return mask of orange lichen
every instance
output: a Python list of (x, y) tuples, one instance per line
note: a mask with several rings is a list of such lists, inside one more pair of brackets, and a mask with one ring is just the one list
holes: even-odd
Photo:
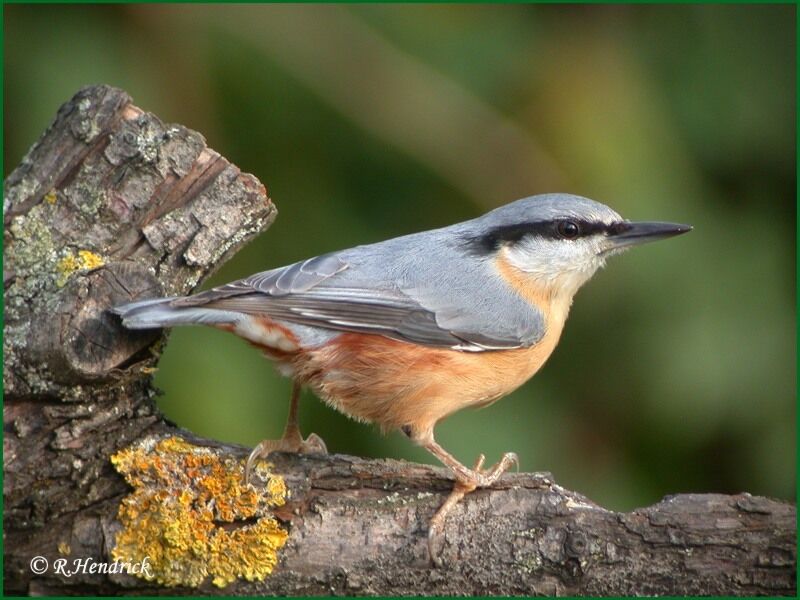
[[(221, 588), (241, 577), (251, 581), (260, 581), (270, 574), (277, 563), (277, 552), (286, 542), (288, 535), (271, 514), (270, 508), (284, 504), (288, 493), (282, 477), (264, 471), (264, 462), (259, 466), (260, 474), (268, 476), (265, 492), (260, 492), (244, 484), (241, 461), (219, 456), (217, 450), (195, 446), (178, 437), (159, 440), (145, 440), (112, 456), (112, 463), (135, 490), (121, 502), (118, 518), (124, 528), (117, 534), (112, 556), (114, 560), (137, 562), (147, 558), (151, 567), (150, 572), (137, 575), (167, 586), (198, 586), (208, 577)], [(241, 526), (224, 528), (220, 523), (233, 523)], [(244, 525), (241, 521), (253, 519), (255, 523)]]
[(104, 259), (97, 254), (87, 250), (80, 250), (78, 253), (82, 268), (87, 269), (93, 269), (104, 265), (105, 263)]
[(106, 261), (99, 255), (87, 250), (81, 250), (74, 254), (67, 254), (58, 262), (57, 267), (59, 275), (57, 282), (58, 287), (63, 287), (71, 275), (77, 271), (94, 269), (104, 265)]

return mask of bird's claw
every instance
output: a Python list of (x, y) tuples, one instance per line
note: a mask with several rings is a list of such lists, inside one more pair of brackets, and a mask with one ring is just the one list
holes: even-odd
[(430, 559), (434, 566), (439, 567), (442, 565), (440, 554), (436, 547), (437, 543), (441, 539), (443, 546), (444, 538), (443, 533), (445, 520), (451, 509), (468, 493), (475, 489), (475, 485), (471, 484), (465, 484), (456, 479), (453, 489), (448, 497), (429, 522), (427, 545)]
[(252, 482), (252, 474), (258, 461), (267, 458), (272, 452), (283, 452), (305, 454), (327, 454), (327, 448), (321, 437), (314, 433), (312, 433), (304, 440), (299, 436), (284, 437), (278, 440), (263, 440), (253, 449), (249, 455), (245, 464), (245, 484), (248, 485)]
[(476, 472), (480, 472), (482, 469), (483, 465), (485, 461), (485, 455), (481, 452), (476, 459), (473, 469)]
[(519, 463), (517, 453), (508, 452), (503, 455), (500, 461), (487, 470), (483, 471), (483, 465), (485, 461), (485, 455), (481, 454), (477, 457), (472, 470), (466, 469), (462, 472), (456, 472), (456, 481), (450, 494), (442, 505), (437, 511), (429, 523), (428, 537), (427, 541), (429, 556), (434, 566), (440, 567), (442, 562), (436, 547), (440, 537), (443, 544), (443, 531), (446, 518), (451, 509), (467, 494), (479, 487), (490, 487), (513, 464), (518, 467)]
[(513, 452), (507, 452), (502, 457), (500, 461), (491, 467), (485, 470), (482, 468), (486, 457), (482, 454), (479, 455), (472, 470), (465, 469), (463, 473), (456, 473), (457, 481), (467, 487), (472, 486), (472, 490), (479, 487), (488, 487), (495, 483), (513, 464), (519, 469), (519, 460), (517, 454)]
[(315, 433), (312, 433), (301, 443), (300, 454), (314, 454), (327, 455), (328, 453), (326, 445), (321, 437)]

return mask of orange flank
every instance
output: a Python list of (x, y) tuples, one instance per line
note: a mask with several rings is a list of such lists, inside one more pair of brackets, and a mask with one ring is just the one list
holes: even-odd
[(408, 426), (417, 431), (430, 430), (438, 421), (461, 408), (486, 405), (509, 393), (526, 381), (541, 367), (556, 345), (561, 326), (529, 349), (476, 352), (424, 347), (375, 335), (351, 333), (343, 334), (322, 347), (299, 353), (295, 360), (295, 372), (298, 379), (309, 386), (328, 403), (353, 418), (378, 424), (384, 430)]

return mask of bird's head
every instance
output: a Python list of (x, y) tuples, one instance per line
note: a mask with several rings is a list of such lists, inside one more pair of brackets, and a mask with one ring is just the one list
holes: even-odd
[(608, 206), (582, 197), (564, 194), (549, 194), (527, 198), (505, 205), (469, 222), (464, 238), (471, 252), (499, 260), (510, 267), (523, 273), (540, 285), (555, 293), (562, 293), (571, 297), (604, 264), (607, 257), (621, 252), (632, 246), (673, 236), (690, 231), (692, 226), (661, 222), (632, 222), (624, 219)]

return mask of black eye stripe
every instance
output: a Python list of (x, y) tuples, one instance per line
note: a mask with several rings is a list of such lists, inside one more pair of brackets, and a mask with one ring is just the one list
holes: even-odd
[(578, 227), (578, 233), (576, 237), (585, 237), (601, 233), (606, 233), (611, 235), (615, 232), (611, 231), (619, 224), (615, 223), (610, 225), (600, 222), (593, 222), (577, 219), (561, 219), (556, 221), (559, 225), (557, 225), (557, 232), (560, 233), (567, 223), (574, 224)]
[[(482, 235), (472, 236), (466, 236), (464, 240), (471, 251), (478, 254), (487, 254), (506, 244), (514, 244), (528, 236), (533, 236), (556, 240), (570, 239), (574, 240), (600, 233), (615, 235), (621, 233), (631, 227), (624, 221), (608, 224), (575, 218), (564, 218), (542, 221), (534, 221), (509, 225), (502, 225), (491, 229)], [(578, 234), (574, 236), (565, 236), (562, 232), (567, 222), (576, 225), (578, 229)]]

